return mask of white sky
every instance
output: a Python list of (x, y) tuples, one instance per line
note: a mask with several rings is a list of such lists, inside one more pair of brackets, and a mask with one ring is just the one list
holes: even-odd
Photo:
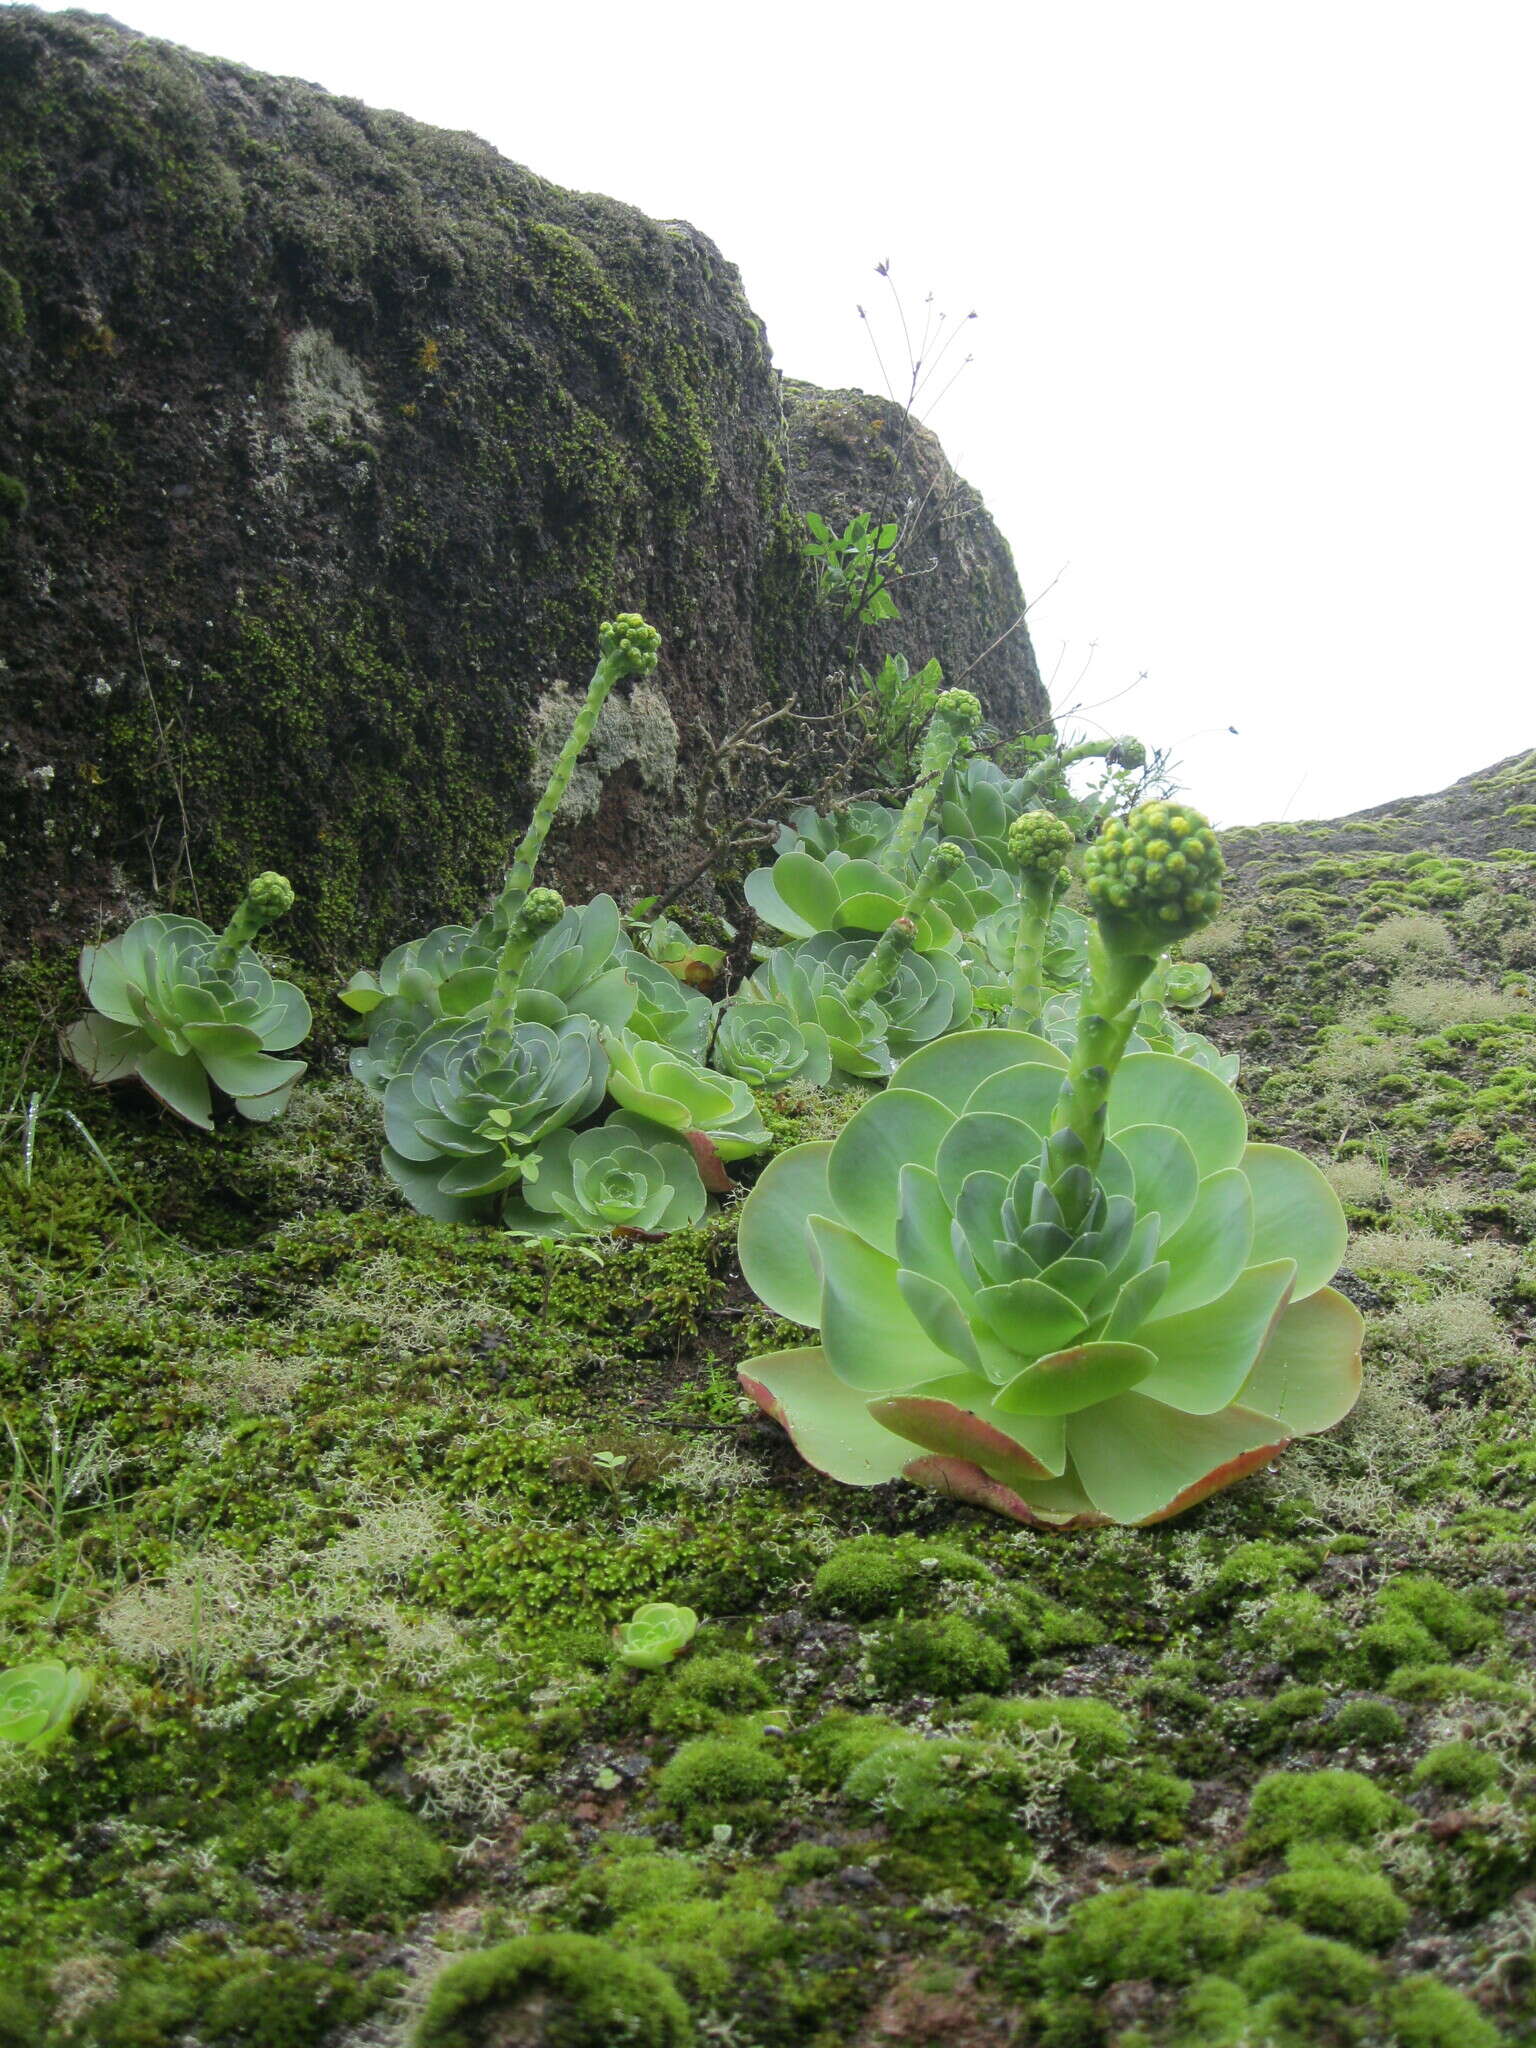
[(1040, 660), (1061, 705), (1139, 687), (1098, 716), (1177, 750), (1190, 794), (1223, 822), (1323, 816), (1434, 789), (1536, 741), (1527, 581), (1536, 541), (1536, 295), (1531, 262), (1536, 8), (1517, 0), (1022, 0), (1016, 5), (759, 6), (390, 0), (116, 0), (131, 27), (481, 136), (547, 178), (696, 224), (737, 264), (786, 374), (881, 389), (857, 302), (868, 308), (899, 373), (906, 361), (874, 262), (887, 257), (913, 316), (930, 290), (953, 321), (978, 310), (961, 345), (976, 357), (931, 421), (1013, 545)]

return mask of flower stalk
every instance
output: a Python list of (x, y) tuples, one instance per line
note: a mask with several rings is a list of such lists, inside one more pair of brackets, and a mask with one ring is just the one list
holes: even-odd
[(921, 747), (918, 777), (881, 864), (899, 876), (915, 854), (944, 777), (981, 724), (981, 704), (970, 691), (951, 689), (939, 695)]
[(1072, 828), (1046, 811), (1031, 811), (1011, 821), (1006, 844), (1018, 871), (1021, 901), (1010, 982), (1011, 1003), (1006, 1022), (1011, 1029), (1032, 1030), (1037, 1027), (1043, 1007), (1042, 971), (1046, 938), (1054, 905), (1065, 877), (1063, 863), (1073, 844)]
[(844, 1001), (855, 1008), (877, 996), (895, 977), (903, 956), (915, 943), (922, 914), (938, 890), (953, 877), (965, 860), (963, 850), (952, 842), (943, 842), (929, 856), (918, 879), (907, 895), (898, 917), (894, 919), (871, 953), (845, 985)]
[(499, 929), (509, 927), (532, 886), (536, 866), (577, 762), (589, 742), (604, 704), (615, 683), (626, 676), (639, 677), (654, 671), (659, 657), (660, 635), (637, 614), (623, 614), (599, 627), (599, 658), (582, 705), (516, 851), (491, 916)]

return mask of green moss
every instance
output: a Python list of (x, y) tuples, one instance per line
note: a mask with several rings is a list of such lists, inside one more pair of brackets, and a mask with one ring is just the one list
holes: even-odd
[(18, 340), (26, 330), (25, 310), (19, 283), (10, 270), (0, 267), (0, 342)]
[(870, 1668), (880, 1688), (889, 1693), (915, 1693), (943, 1699), (958, 1699), (968, 1693), (999, 1690), (1007, 1684), (1011, 1670), (1008, 1651), (977, 1624), (957, 1614), (935, 1619), (921, 1618), (896, 1622), (885, 1629), (869, 1651)]
[(1500, 1767), (1496, 1757), (1467, 1740), (1457, 1740), (1434, 1746), (1416, 1765), (1412, 1774), (1412, 1783), (1463, 1798), (1474, 1798), (1492, 1788), (1500, 1778)]
[(1316, 1553), (1302, 1545), (1260, 1539), (1235, 1545), (1202, 1593), (1202, 1601), (1216, 1602), (1237, 1597), (1273, 1593), (1298, 1578), (1318, 1569)]
[(1501, 1632), (1497, 1619), (1480, 1609), (1471, 1597), (1438, 1578), (1412, 1573), (1390, 1581), (1378, 1597), (1377, 1608), (1383, 1619), (1410, 1619), (1429, 1631), (1454, 1657), (1495, 1641)]
[(942, 1541), (924, 1543), (920, 1538), (865, 1535), (840, 1545), (819, 1568), (812, 1583), (812, 1604), (822, 1611), (850, 1619), (871, 1619), (923, 1603), (945, 1583), (989, 1583), (992, 1576), (985, 1565), (955, 1544)]
[(1325, 1840), (1367, 1844), (1398, 1817), (1398, 1802), (1360, 1773), (1343, 1770), (1322, 1770), (1308, 1773), (1277, 1772), (1260, 1780), (1251, 1796), (1245, 1834), (1249, 1850), (1260, 1854)]
[(1330, 2007), (1360, 2005), (1371, 1998), (1380, 1981), (1379, 1966), (1343, 1943), (1311, 1935), (1283, 1933), (1264, 1945), (1242, 1968), (1237, 1979), (1250, 1997), (1274, 1999), (1273, 2015), (1289, 2026), (1305, 2025), (1308, 2020), (1325, 2026)]
[(1394, 1698), (1416, 1704), (1437, 1703), (1460, 1698), (1483, 1702), (1506, 1703), (1522, 1697), (1519, 1687), (1484, 1672), (1446, 1663), (1399, 1667), (1384, 1688)]
[(689, 1659), (681, 1664), (649, 1707), (650, 1727), (662, 1734), (687, 1734), (701, 1732), (715, 1726), (723, 1716), (769, 1704), (772, 1696), (751, 1656), (738, 1652), (724, 1652)]
[(1087, 1764), (1129, 1755), (1134, 1735), (1126, 1717), (1104, 1701), (1091, 1698), (1040, 1698), (981, 1699), (973, 1704), (979, 1725), (1002, 1732), (1017, 1727), (1040, 1730), (1057, 1726), (1072, 1738), (1074, 1760)]
[(1382, 2004), (1394, 2048), (1498, 2048), (1502, 2038), (1496, 2026), (1460, 1991), (1424, 1975), (1406, 1978), (1387, 1993)]
[(674, 1987), (655, 1965), (625, 1954), (599, 1938), (572, 1934), (524, 1936), (451, 1963), (437, 1978), (413, 2039), (413, 2048), (496, 2048), (496, 2044), (536, 2039), (547, 2048), (611, 2048), (619, 2039), (638, 2048), (688, 2048), (694, 2037), (687, 2010)]
[(850, 1803), (878, 1810), (894, 1833), (923, 1832), (942, 1822), (962, 1820), (971, 1826), (1003, 1825), (1009, 1816), (1014, 1775), (997, 1772), (998, 1753), (984, 1742), (956, 1736), (926, 1737), (904, 1734), (877, 1747), (849, 1770), (841, 1790)]
[(893, 1613), (904, 1606), (918, 1588), (920, 1569), (913, 1544), (870, 1534), (841, 1545), (818, 1569), (812, 1584), (812, 1603), (823, 1611), (854, 1619), (869, 1619)]
[(296, 1883), (317, 1889), (327, 1909), (338, 1916), (365, 1922), (400, 1918), (438, 1893), (452, 1871), (452, 1856), (413, 1815), (379, 1800), (357, 1804), (323, 1803), (295, 1826), (287, 1858), (287, 1870)]
[(752, 1741), (727, 1737), (702, 1737), (684, 1744), (659, 1774), (655, 1793), (661, 1806), (679, 1817), (690, 1835), (707, 1835), (713, 1823), (724, 1821), (746, 1825), (767, 1817), (772, 1802), (780, 1798), (788, 1786), (788, 1773), (778, 1757)]
[(1311, 1933), (1337, 1938), (1368, 1949), (1389, 1947), (1407, 1925), (1410, 1913), (1384, 1877), (1340, 1860), (1335, 1853), (1309, 1845), (1291, 1849), (1287, 1870), (1269, 1881), (1265, 1889), (1281, 1913)]
[(851, 1770), (865, 1758), (905, 1733), (899, 1724), (884, 1716), (867, 1716), (833, 1712), (814, 1725), (801, 1740), (807, 1778), (818, 1786), (840, 1788)]
[(26, 512), (30, 494), (21, 479), (6, 472), (0, 471), (0, 523), (18, 523)]
[(1181, 1985), (1236, 1961), (1262, 1936), (1266, 1925), (1264, 1903), (1250, 1893), (1206, 1894), (1178, 1888), (1152, 1889), (1132, 1887), (1091, 1897), (1074, 1907), (1063, 1930), (1048, 1942), (1042, 1970), (1048, 1987), (1064, 1993), (1085, 1989), (1096, 1992), (1116, 1983), (1145, 1979), (1161, 1985)]
[(1171, 2038), (1172, 2048), (1241, 2048), (1253, 2038), (1249, 2030), (1251, 2007), (1241, 1987), (1227, 1979), (1213, 1976), (1197, 1981), (1179, 2006)]
[(584, 1877), (585, 1890), (596, 1891), (611, 1921), (607, 1931), (617, 1944), (658, 1964), (690, 1997), (715, 2005), (728, 1996), (737, 1975), (785, 1947), (785, 1936), (771, 1908), (783, 1873), (746, 1869), (728, 1875), (721, 1867), (690, 1856), (657, 1850), (641, 1840), (621, 1837), (613, 1842), (603, 1863)]
[(132, 1958), (116, 1995), (90, 2011), (87, 2030), (72, 2038), (119, 2048), (171, 2048), (193, 2032), (211, 2048), (317, 2048), (338, 2030), (366, 2018), (393, 1984), (386, 1978), (366, 1986), (318, 1962), (281, 1956), (219, 1955), (205, 1937), (193, 1937), (167, 1954)]
[(1091, 1835), (1129, 1842), (1176, 1841), (1181, 1838), (1194, 1791), (1191, 1784), (1154, 1764), (1123, 1766), (1105, 1774), (1089, 1770), (1073, 1773), (1065, 1788), (1066, 1806), (1077, 1824)]
[(1256, 1755), (1266, 1755), (1283, 1746), (1310, 1722), (1315, 1721), (1325, 1710), (1328, 1696), (1322, 1687), (1314, 1685), (1289, 1686), (1251, 1711), (1245, 1701), (1238, 1711), (1238, 1719), (1251, 1721), (1251, 1733), (1248, 1738)]
[(1352, 1661), (1361, 1677), (1368, 1681), (1386, 1681), (1399, 1667), (1432, 1661), (1442, 1649), (1439, 1639), (1421, 1624), (1407, 1616), (1395, 1616), (1389, 1619), (1373, 1623), (1360, 1630), (1354, 1639)]
[(1373, 1750), (1394, 1745), (1404, 1739), (1406, 1728), (1401, 1714), (1387, 1702), (1373, 1699), (1359, 1699), (1345, 1703), (1327, 1724), (1326, 1738), (1333, 1747), (1356, 1747)]

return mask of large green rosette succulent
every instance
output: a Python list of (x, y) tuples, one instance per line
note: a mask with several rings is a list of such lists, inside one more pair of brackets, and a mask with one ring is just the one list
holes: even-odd
[(523, 1020), (552, 1026), (575, 1014), (615, 1028), (627, 1022), (638, 998), (635, 985), (626, 978), (620, 914), (612, 898), (601, 894), (586, 905), (566, 907), (557, 892), (537, 887), (526, 894), (505, 929), (486, 916), (474, 929), (446, 927), (394, 950), (376, 976), (359, 974), (340, 999), (369, 1016), (369, 1039), (349, 1056), (353, 1075), (380, 1099), (418, 1037), (438, 1021), (485, 1015), (501, 970), (516, 973), (516, 1012)]
[[(890, 978), (880, 984), (871, 998), (885, 1019), (883, 1035), (895, 1059), (945, 1033), (961, 1028), (970, 1018), (974, 996), (965, 971), (954, 957), (943, 953), (925, 954), (913, 948), (901, 955)], [(799, 944), (793, 951), (802, 964), (824, 967), (833, 984), (847, 995), (862, 967), (873, 960), (878, 941), (867, 937), (844, 938), (822, 933)]]
[(877, 860), (899, 825), (902, 812), (882, 804), (859, 799), (832, 813), (819, 813), (807, 805), (794, 811), (788, 824), (781, 826), (773, 846), (777, 854), (804, 850), (823, 860), (834, 851), (854, 859), (868, 857)]
[(65, 1048), (90, 1080), (103, 1085), (135, 1076), (175, 1114), (205, 1131), (213, 1128), (210, 1082), (230, 1096), (242, 1117), (263, 1123), (280, 1116), (307, 1063), (274, 1057), (300, 1044), (312, 1025), (309, 1005), (296, 985), (273, 979), (250, 945), (262, 928), (292, 906), (294, 892), (282, 876), (270, 873), (256, 877), (222, 935), (196, 919), (159, 914), (139, 919), (117, 938), (82, 950), (79, 976), (93, 1011), (62, 1034)]
[(903, 1477), (1045, 1527), (1151, 1522), (1177, 1513), (1270, 1460), (1292, 1438), (1331, 1427), (1352, 1407), (1359, 1387), (1360, 1315), (1327, 1283), (1343, 1253), (1346, 1227), (1336, 1196), (1311, 1163), (1284, 1147), (1248, 1143), (1242, 1105), (1221, 1081), (1188, 1062), (1150, 1051), (1125, 1056), (1110, 1087), (1096, 1193), (1075, 1230), (1064, 1225), (1043, 1155), (1068, 1064), (1060, 1049), (1035, 1035), (999, 1029), (953, 1035), (914, 1054), (832, 1143), (798, 1147), (771, 1162), (743, 1206), (739, 1252), (746, 1279), (774, 1312), (820, 1331), (821, 1344), (749, 1362), (742, 1384), (787, 1427), (807, 1460), (847, 1483), (871, 1485)]
[(1150, 1522), (1179, 1512), (1273, 1457), (1294, 1436), (1328, 1428), (1351, 1408), (1359, 1388), (1360, 1315), (1328, 1282), (1345, 1250), (1346, 1226), (1338, 1200), (1315, 1166), (1284, 1147), (1249, 1143), (1243, 1106), (1222, 1079), (1186, 1058), (1127, 1049), (1160, 951), (1207, 923), (1221, 900), (1221, 850), (1198, 811), (1154, 803), (1114, 823), (1084, 863), (1097, 923), (1071, 1045), (1013, 1028), (954, 1034), (915, 1052), (831, 1144), (798, 1147), (772, 1162), (745, 1203), (738, 1242), (743, 1272), (770, 1309), (821, 1332), (821, 1345), (753, 1362), (742, 1380), (818, 1467), (855, 1485), (906, 1477), (1041, 1526)]
[(830, 1064), (848, 1077), (864, 1080), (885, 1080), (896, 1063), (887, 1040), (887, 1021), (878, 1001), (871, 999), (855, 1005), (847, 1000), (845, 981), (826, 964), (802, 955), (799, 945), (776, 948), (763, 960), (737, 994), (732, 1007), (737, 1016), (762, 1006), (786, 1013), (804, 1033), (809, 1044), (826, 1044)]
[(593, 1023), (585, 1017), (569, 1017), (555, 1025), (483, 1017), (444, 1020), (419, 1037), (383, 1096), (385, 1130), (384, 1167), (416, 1210), (441, 1222), (494, 1222), (506, 1191), (538, 1166), (537, 1144), (546, 1134), (584, 1119), (600, 1105), (606, 1088), (607, 1060)]

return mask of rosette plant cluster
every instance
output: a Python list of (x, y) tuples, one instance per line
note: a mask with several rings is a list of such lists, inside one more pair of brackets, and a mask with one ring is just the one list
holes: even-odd
[[(649, 936), (674, 956), (661, 961), (629, 944), (617, 906), (608, 895), (568, 909), (555, 892), (533, 885), (538, 857), (577, 759), (615, 682), (654, 669), (658, 639), (642, 619), (627, 615), (601, 628), (599, 663), (584, 703), (492, 909), (474, 928), (446, 927), (392, 951), (377, 973), (354, 976), (342, 998), (369, 1021), (369, 1041), (352, 1053), (353, 1071), (383, 1103), (385, 1168), (414, 1208), (441, 1221), (494, 1224), (538, 1237), (666, 1232), (700, 1220), (710, 1192), (730, 1192), (723, 1163), (766, 1148), (770, 1138), (744, 1079), (704, 1064), (714, 1008), (688, 978), (705, 964), (678, 929)], [(584, 1128), (610, 1099), (618, 1110), (600, 1128)]]
[(832, 1143), (797, 1147), (770, 1163), (743, 1208), (739, 1253), (747, 1280), (771, 1310), (820, 1334), (818, 1343), (753, 1361), (741, 1373), (748, 1392), (785, 1425), (809, 1462), (854, 1485), (906, 1478), (1044, 1527), (1154, 1521), (1178, 1512), (1271, 1459), (1294, 1437), (1333, 1426), (1358, 1394), (1361, 1318), (1328, 1283), (1345, 1249), (1345, 1222), (1337, 1199), (1315, 1166), (1285, 1147), (1249, 1143), (1242, 1104), (1221, 1077), (1183, 1057), (1128, 1049), (1157, 954), (1210, 919), (1220, 898), (1220, 853), (1204, 819), (1184, 806), (1150, 805), (1132, 813), (1089, 869), (1097, 925), (1071, 1047), (1012, 1028), (951, 1034), (913, 1053)]
[(256, 876), (222, 934), (195, 919), (160, 913), (139, 919), (117, 938), (82, 950), (79, 977), (93, 1010), (63, 1033), (64, 1048), (90, 1081), (103, 1085), (135, 1077), (177, 1116), (205, 1131), (213, 1128), (211, 1086), (230, 1096), (239, 1115), (254, 1122), (270, 1121), (281, 1115), (307, 1063), (279, 1057), (304, 1040), (312, 1023), (308, 1003), (295, 984), (273, 979), (251, 946), (262, 928), (291, 908), (295, 896), (284, 876), (269, 872)]

